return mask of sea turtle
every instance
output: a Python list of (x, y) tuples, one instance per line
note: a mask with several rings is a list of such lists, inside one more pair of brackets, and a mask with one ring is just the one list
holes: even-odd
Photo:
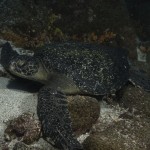
[(67, 106), (66, 95), (72, 95), (76, 94), (87, 95), (105, 95), (113, 93), (121, 88), (129, 80), (148, 91), (150, 90), (150, 81), (145, 75), (145, 74), (135, 70), (131, 70), (128, 62), (127, 55), (126, 51), (124, 49), (107, 47), (99, 44), (77, 43), (70, 42), (58, 43), (54, 43), (46, 45), (40, 48), (36, 52), (33, 56), (20, 55), (12, 49), (11, 45), (7, 42), (3, 46), (1, 54), (1, 62), (5, 69), (14, 75), (31, 80), (39, 82), (45, 85), (40, 90), (38, 96), (38, 101), (37, 112), (40, 120), (42, 124), (42, 128), (43, 138), (50, 143), (54, 144), (57, 148), (61, 149), (76, 150), (82, 149), (82, 147), (73, 134), (71, 126), (71, 122)]

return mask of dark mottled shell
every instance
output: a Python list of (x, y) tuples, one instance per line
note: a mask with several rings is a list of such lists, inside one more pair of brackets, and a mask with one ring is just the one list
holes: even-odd
[(39, 58), (42, 62), (47, 70), (51, 71), (52, 70), (57, 73), (60, 74), (64, 74), (72, 79), (80, 89), (82, 91), (92, 94), (100, 95), (110, 93), (119, 89), (126, 83), (129, 78), (129, 66), (125, 50), (117, 48), (113, 48), (107, 47), (97, 44), (74, 43), (54, 43), (56, 44), (51, 44), (44, 47), (39, 50), (35, 55), (35, 57)]

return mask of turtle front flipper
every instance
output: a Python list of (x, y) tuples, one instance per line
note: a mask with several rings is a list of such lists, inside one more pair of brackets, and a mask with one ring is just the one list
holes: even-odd
[(80, 144), (74, 136), (73, 133), (71, 126), (71, 121), (68, 109), (67, 102), (65, 95), (61, 92), (46, 86), (39, 91), (38, 100), (38, 108), (37, 106), (38, 114), (39, 118), (42, 124), (42, 131), (43, 137), (44, 139), (58, 148), (62, 150), (62, 149), (75, 150), (81, 150), (82, 148), (81, 144)]
[(138, 69), (131, 69), (130, 72), (130, 77), (129, 81), (130, 81), (136, 86), (140, 87), (146, 91), (148, 91), (149, 93), (150, 89), (150, 77), (147, 76), (149, 75), (145, 74), (147, 73), (143, 71)]

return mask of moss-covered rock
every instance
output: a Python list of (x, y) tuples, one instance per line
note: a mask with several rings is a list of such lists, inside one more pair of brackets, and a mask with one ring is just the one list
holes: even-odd
[(137, 119), (133, 118), (135, 119), (124, 119), (118, 122), (115, 122), (107, 127), (105, 130), (96, 130), (99, 131), (92, 134), (85, 140), (83, 144), (85, 149), (88, 150), (136, 150), (147, 150), (149, 149), (150, 137), (150, 130), (149, 121), (145, 119)]
[(97, 120), (99, 116), (100, 110), (100, 105), (96, 99), (91, 97), (85, 96), (68, 96), (67, 99), (69, 103), (69, 108), (71, 116), (72, 121), (73, 129), (76, 133), (78, 135), (86, 132), (89, 131), (92, 126)]
[(18, 45), (24, 47), (37, 47), (42, 45), (55, 37), (57, 39), (62, 38), (63, 34), (60, 28), (54, 25), (55, 21), (59, 18), (59, 15), (55, 15), (50, 7), (48, 7), (46, 3), (42, 5), (33, 0), (24, 1), (22, 0), (18, 0), (10, 1), (12, 0), (8, 0), (6, 1), (1, 2), (0, 7), (0, 38), (4, 38), (4, 39), (13, 41), (14, 42)]
[[(20, 0), (16, 0), (12, 1), (10, 0), (4, 1), (1, 3), (0, 12), (0, 37), (4, 38), (7, 40), (11, 40), (20, 45), (24, 47), (37, 47), (47, 42), (55, 40), (67, 40), (69, 39), (92, 42), (100, 42), (105, 36), (105, 32), (110, 31), (109, 33), (114, 33), (112, 34), (106, 34), (110, 36), (101, 41), (111, 40), (113, 34), (119, 35), (125, 39), (132, 36), (130, 31), (128, 35), (126, 30), (130, 25), (128, 14), (127, 14), (125, 5), (122, 0), (114, 1), (102, 1), (96, 0), (92, 1), (88, 0), (79, 0), (71, 1), (67, 0), (57, 1), (59, 0), (52, 1), (42, 0), (44, 1), (34, 0), (26, 0), (28, 1)], [(133, 52), (133, 47), (131, 47), (131, 48)]]
[(143, 115), (143, 113), (146, 117), (150, 117), (150, 93), (146, 92), (142, 89), (132, 86), (128, 86), (124, 91), (123, 96), (120, 101), (120, 105), (124, 107), (129, 109), (129, 111), (134, 113), (135, 114)]

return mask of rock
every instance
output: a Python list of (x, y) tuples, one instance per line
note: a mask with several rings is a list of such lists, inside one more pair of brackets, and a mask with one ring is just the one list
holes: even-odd
[(98, 129), (99, 127), (100, 129), (100, 124), (94, 133), (93, 133), (85, 140), (83, 144), (85, 149), (88, 150), (136, 150), (147, 150), (149, 149), (150, 133), (150, 128), (149, 124), (150, 122), (148, 120), (141, 118), (142, 119), (137, 119), (133, 118), (135, 119), (124, 119), (117, 122), (113, 122), (111, 125), (107, 126), (104, 130)]
[[(54, 147), (50, 146), (47, 142), (42, 139), (38, 139), (40, 140), (34, 144), (30, 145), (26, 145), (26, 144), (22, 142), (18, 142), (14, 143), (14, 146), (9, 150), (56, 150)], [(10, 149), (8, 147), (8, 145), (4, 145), (2, 150)]]
[[(131, 25), (124, 1), (120, 0), (116, 1), (102, 1), (96, 0), (92, 1), (88, 0), (80, 0), (69, 2), (67, 0), (57, 1), (59, 0), (52, 1), (42, 0), (44, 1), (34, 0), (29, 0), (25, 1), (21, 0), (14, 0), (13, 2), (10, 0), (2, 0), (0, 10), (0, 36), (5, 39), (10, 40), (23, 47), (38, 47), (42, 45), (51, 41), (58, 40), (80, 40), (90, 42), (101, 42), (101, 37), (108, 31), (112, 32), (117, 35), (121, 35), (122, 39), (125, 39), (131, 37), (131, 32), (126, 32), (125, 28), (131, 27)], [(120, 46), (118, 43), (121, 43), (119, 39), (116, 39), (115, 45)], [(105, 41), (112, 39), (110, 35)], [(132, 46), (130, 51), (133, 51)], [(134, 53), (136, 52), (134, 46)]]
[(123, 96), (119, 102), (109, 101), (109, 104), (105, 103), (107, 102), (102, 101), (100, 105), (101, 106), (100, 111), (100, 116), (98, 120), (94, 126), (92, 128), (89, 136), (83, 143), (84, 149), (89, 150), (142, 150), (148, 150), (150, 145), (150, 128), (149, 123), (150, 125), (149, 114), (150, 107), (149, 102), (149, 93), (142, 90), (132, 86), (130, 85), (125, 88), (123, 92)]
[(6, 89), (0, 89), (0, 115), (0, 144), (1, 146), (4, 141), (4, 131), (6, 127), (6, 122), (15, 118), (22, 114), (22, 113), (29, 112), (36, 114), (37, 99), (37, 95), (35, 94), (25, 92), (21, 91), (12, 90)]
[(108, 144), (107, 141), (105, 141), (101, 140), (101, 136), (98, 134), (93, 134), (95, 135), (91, 135), (87, 138), (83, 144), (84, 145), (84, 149), (89, 150), (116, 150), (118, 149), (114, 149), (112, 145), (113, 144)]
[[(36, 113), (37, 99), (37, 95), (35, 94), (25, 92), (21, 91), (18, 91), (6, 89), (0, 89), (0, 115), (0, 122), (1, 126), (4, 126), (6, 124), (3, 122), (7, 122), (7, 121), (16, 117), (22, 114), (22, 113), (29, 112)], [(1, 133), (0, 135), (2, 135), (3, 130), (1, 127), (0, 132)]]
[(150, 117), (150, 93), (146, 92), (142, 89), (132, 86), (128, 86), (124, 91), (123, 96), (120, 101), (120, 105), (128, 109), (130, 110), (128, 111), (135, 113), (133, 114), (146, 115), (148, 117)]
[(69, 96), (67, 97), (69, 104), (69, 108), (71, 115), (73, 128), (77, 135), (81, 135), (81, 133), (84, 133), (89, 131), (94, 123), (96, 122), (99, 116), (100, 110), (100, 105), (96, 99), (91, 97), (86, 96), (82, 96), (76, 95), (78, 96)]
[(107, 128), (106, 130), (92, 134), (86, 139), (83, 145), (86, 150), (119, 150), (142, 150), (149, 150), (150, 132), (149, 122), (148, 122), (143, 119), (139, 120), (141, 121), (125, 120), (123, 120), (115, 123)]
[(39, 120), (35, 119), (33, 114), (29, 113), (25, 113), (20, 116), (12, 120), (10, 120), (4, 133), (5, 139), (7, 141), (11, 141), (17, 137), (19, 142), (20, 140), (26, 144), (31, 144), (36, 141), (39, 140), (41, 133), (41, 124)]
[(43, 150), (41, 148), (37, 147), (32, 147), (27, 145), (22, 142), (17, 142), (19, 143), (16, 143), (13, 149), (14, 150)]

